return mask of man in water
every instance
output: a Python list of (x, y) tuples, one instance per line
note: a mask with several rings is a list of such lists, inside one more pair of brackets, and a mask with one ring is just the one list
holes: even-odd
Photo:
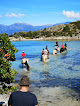
[(64, 49), (65, 50), (67, 50), (67, 44), (65, 42)]
[(28, 77), (27, 76), (23, 76), (20, 83), (21, 88), (20, 91), (17, 91), (11, 94), (8, 102), (8, 106), (38, 106), (38, 104), (36, 96), (28, 91), (29, 89), (30, 81)]
[(48, 55), (48, 51), (45, 47), (44, 54), (44, 55)]
[(47, 52), (48, 50), (48, 54), (49, 56), (49, 51), (47, 45), (46, 48)]
[(49, 51), (47, 46), (46, 45), (46, 49), (48, 53), (47, 52), (48, 58), (49, 60)]
[(22, 57), (26, 57), (26, 54), (24, 52), (23, 50)]
[(59, 50), (59, 45), (57, 41), (56, 43), (55, 48), (55, 50), (59, 51), (58, 48)]

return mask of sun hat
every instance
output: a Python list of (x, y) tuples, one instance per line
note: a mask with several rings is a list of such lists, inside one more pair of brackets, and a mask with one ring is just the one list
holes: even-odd
[(18, 84), (21, 86), (29, 86), (30, 85), (30, 81), (28, 77), (27, 76), (23, 76), (21, 79), (20, 83)]

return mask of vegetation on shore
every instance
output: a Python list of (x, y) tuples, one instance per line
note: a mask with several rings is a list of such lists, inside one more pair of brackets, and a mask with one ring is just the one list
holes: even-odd
[(15, 80), (14, 81), (15, 75), (18, 73), (13, 69), (12, 71), (11, 66), (10, 60), (11, 61), (15, 61), (16, 60), (15, 55), (16, 51), (17, 52), (19, 51), (16, 49), (17, 48), (13, 46), (15, 45), (12, 45), (7, 34), (5, 32), (4, 34), (0, 34), (0, 93), (6, 92), (5, 93), (9, 90), (11, 91), (16, 90), (16, 88), (9, 85), (9, 84), (14, 82)]
[(10, 37), (14, 37), (17, 38), (22, 37), (27, 39), (30, 38), (31, 39), (45, 37), (53, 37), (66, 36), (64, 37), (68, 36), (71, 37), (76, 36), (80, 36), (79, 33), (80, 35), (80, 21), (76, 21), (78, 22), (71, 22), (73, 23), (59, 25), (53, 26), (49, 28), (47, 28), (37, 31), (31, 32), (33, 31), (25, 32), (22, 31), (18, 33), (16, 32), (12, 35), (10, 35)]

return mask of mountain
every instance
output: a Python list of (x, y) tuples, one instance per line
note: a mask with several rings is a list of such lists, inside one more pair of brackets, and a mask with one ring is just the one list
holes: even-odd
[[(35, 31), (40, 30), (46, 28), (48, 28), (54, 25), (49, 24), (49, 25), (35, 26), (29, 25), (31, 24), (21, 23), (15, 23), (11, 25), (4, 25), (0, 24), (0, 34), (4, 33), (8, 33), (10, 35), (15, 33), (13, 32), (17, 32), (17, 33), (21, 31), (27, 32), (30, 31)], [(66, 23), (61, 23), (64, 24)], [(61, 24), (60, 22), (59, 24)], [(55, 25), (56, 25), (56, 24), (55, 23)], [(58, 24), (57, 23), (57, 25), (58, 25)]]
[(0, 34), (4, 33), (8, 33), (10, 35), (15, 33), (13, 32), (17, 32), (17, 33), (21, 31), (27, 32), (30, 31), (35, 31), (40, 30), (46, 28), (48, 28), (54, 25), (47, 25), (37, 26), (33, 26), (29, 24), (23, 23), (14, 23), (16, 24), (8, 25), (4, 25), (0, 24)]

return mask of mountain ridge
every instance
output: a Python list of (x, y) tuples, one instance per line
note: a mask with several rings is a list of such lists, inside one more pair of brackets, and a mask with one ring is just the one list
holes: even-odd
[[(48, 24), (44, 25), (36, 26), (31, 25), (24, 22), (22, 23), (17, 23), (19, 22), (9, 25), (6, 25), (0, 24), (0, 34), (4, 33), (8, 33), (10, 35), (15, 33), (13, 32), (17, 32), (17, 33), (21, 31), (27, 32), (30, 31), (37, 31), (42, 29), (51, 27), (52, 26), (60, 24), (58, 23), (53, 25), (54, 24)], [(64, 23), (59, 23), (61, 24), (69, 23), (71, 22), (66, 22)]]

